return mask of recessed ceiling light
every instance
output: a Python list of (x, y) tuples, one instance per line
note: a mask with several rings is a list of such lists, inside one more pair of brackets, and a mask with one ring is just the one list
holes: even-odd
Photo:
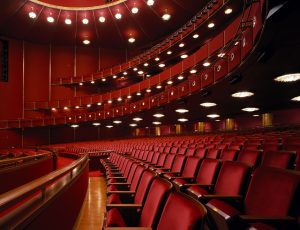
[(115, 75), (114, 74), (113, 79), (116, 79), (118, 77)]
[(139, 10), (137, 7), (133, 7), (131, 10), (131, 11), (133, 14), (137, 14)]
[(300, 80), (300, 73), (296, 73), (292, 74), (288, 74), (276, 77), (274, 80), (278, 82), (294, 82)]
[(108, 125), (105, 127), (109, 128), (113, 128), (113, 126), (112, 125)]
[(99, 22), (104, 23), (106, 20), (107, 19), (103, 16), (100, 16), (99, 18)]
[(295, 101), (299, 102), (300, 100), (300, 96), (297, 96), (295, 97), (290, 100)]
[(147, 90), (146, 88), (146, 92), (149, 92), (150, 94), (151, 90), (149, 87)]
[(122, 16), (120, 13), (116, 13), (115, 16), (115, 18), (119, 20), (120, 18), (121, 20)]
[(123, 75), (127, 75), (128, 73), (127, 72), (123, 72)]
[(127, 96), (128, 100), (129, 99), (133, 97), (130, 95)]
[(136, 68), (133, 68), (133, 71), (138, 71), (138, 68), (134, 67)]
[(239, 43), (239, 41), (236, 41), (234, 45), (237, 46)]
[(93, 126), (100, 126), (102, 124), (98, 123), (93, 123)]
[(132, 119), (135, 121), (139, 121), (143, 120), (143, 119), (139, 117), (136, 117)]
[(214, 120), (218, 122), (221, 120), (219, 119)]
[(56, 111), (56, 108), (53, 108), (50, 110), (55, 111)]
[(65, 24), (69, 25), (73, 24), (72, 23), (71, 19), (65, 19)]
[(149, 74), (147, 74), (146, 77), (151, 77), (151, 75)]
[(161, 86), (160, 84), (156, 86), (157, 89), (161, 89), (162, 88), (162, 84)]
[(91, 107), (91, 104), (87, 104), (87, 107)]
[(75, 124), (70, 126), (73, 128), (78, 128), (80, 126), (76, 124)]
[(251, 116), (255, 117), (259, 117), (261, 115), (257, 114), (255, 114)]
[(221, 58), (225, 56), (225, 53), (220, 53), (219, 52), (218, 57), (222, 57)]
[(81, 82), (78, 84), (81, 86), (84, 84)]
[(148, 63), (144, 63), (144, 65), (146, 68), (149, 64)]
[(211, 65), (211, 63), (209, 62), (204, 62), (203, 65), (205, 67), (207, 67)]
[(153, 115), (153, 116), (157, 118), (160, 118), (166, 116), (163, 114), (158, 113)]
[(98, 102), (97, 105), (100, 106), (103, 104), (100, 102)]
[(54, 18), (52, 16), (48, 16), (47, 19), (47, 20), (49, 23), (53, 23), (54, 22)]
[(128, 124), (132, 127), (136, 127), (138, 125), (136, 124)]
[(132, 37), (128, 39), (129, 44), (130, 43), (134, 43), (135, 42), (135, 38)]
[(106, 81), (106, 78), (104, 78), (100, 79), (104, 82)]
[(241, 92), (237, 92), (231, 95), (233, 97), (240, 98), (249, 97), (254, 95), (255, 94), (249, 91), (239, 91)]
[(90, 41), (86, 39), (87, 40), (83, 40), (83, 44), (87, 45), (90, 44)]
[(30, 18), (35, 19), (37, 16), (35, 12), (29, 12), (29, 14), (28, 14)]
[(252, 107), (245, 107), (247, 108), (243, 108), (242, 111), (251, 112), (258, 111), (259, 109), (260, 108)]
[(174, 81), (170, 80), (168, 81), (167, 82), (168, 86), (169, 85), (173, 84), (173, 82)]
[(190, 73), (193, 74), (197, 73), (197, 70), (196, 69), (192, 69), (191, 68)]
[(185, 44), (184, 43), (180, 43), (179, 46), (181, 48), (185, 46)]
[(212, 28), (216, 25), (213, 23), (209, 23), (208, 26), (208, 28)]
[(187, 54), (183, 54), (182, 56), (181, 54), (181, 58), (184, 59), (188, 57), (188, 55)]
[(172, 54), (172, 51), (168, 51), (167, 54), (170, 55)]
[(153, 125), (160, 125), (161, 123), (162, 122), (155, 121), (151, 123), (155, 124)]
[(159, 65), (160, 69), (161, 68), (165, 67), (165, 65), (166, 64), (162, 63), (160, 64)]
[(147, 0), (147, 5), (150, 6), (154, 5), (154, 0)]
[(176, 109), (175, 111), (178, 113), (186, 113), (190, 111), (186, 109), (185, 109)]
[(195, 39), (197, 39), (199, 36), (199, 34), (194, 34), (193, 37)]
[(179, 118), (178, 121), (181, 122), (187, 122), (189, 120), (185, 118)]
[(112, 102), (112, 100), (108, 100), (108, 103), (111, 104)]
[(144, 72), (140, 70), (141, 71), (138, 71), (139, 76), (140, 75), (144, 74)]
[(137, 96), (141, 96), (141, 92), (137, 92), (136, 94)]
[(159, 61), (160, 59), (161, 58), (157, 57), (156, 56), (155, 61)]
[(118, 101), (122, 101), (122, 97), (120, 97), (116, 100)]
[(164, 14), (162, 17), (163, 20), (166, 21), (170, 20), (171, 16), (170, 14)]
[(217, 114), (210, 114), (206, 116), (210, 118), (216, 118), (221, 116)]
[(227, 13), (227, 15), (232, 13), (232, 9), (231, 8), (227, 8), (224, 12), (226, 15)]
[(83, 18), (85, 19), (82, 19), (82, 23), (86, 25), (87, 23), (88, 25), (89, 21), (87, 18)]
[(64, 110), (68, 110), (68, 107), (64, 107)]
[(199, 104), (203, 107), (212, 107), (218, 105), (216, 103), (210, 102), (206, 102)]
[(92, 80), (90, 83), (93, 84), (96, 82)]
[(68, 120), (72, 120), (71, 116), (70, 118), (69, 116)]
[(81, 108), (79, 106), (75, 106), (76, 110), (77, 109)]
[(184, 78), (184, 76), (182, 75), (180, 75), (176, 78), (179, 80), (183, 80)]
[(114, 120), (113, 123), (117, 124), (121, 124), (123, 122), (119, 120)]

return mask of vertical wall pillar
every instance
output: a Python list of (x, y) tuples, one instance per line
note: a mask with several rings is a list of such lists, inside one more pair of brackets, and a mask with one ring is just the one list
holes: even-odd
[(160, 136), (161, 135), (161, 131), (160, 127), (155, 127), (155, 134), (156, 136)]
[(262, 114), (262, 123), (263, 127), (271, 127), (273, 124), (273, 114), (269, 113), (266, 113)]
[(181, 124), (176, 124), (176, 134), (181, 134), (182, 132), (182, 128)]
[(225, 121), (225, 129), (226, 131), (230, 131), (234, 130), (234, 119), (230, 118), (227, 118)]
[(205, 131), (205, 122), (197, 122), (196, 125), (196, 131), (202, 133), (206, 132)]
[(140, 136), (140, 128), (136, 128), (135, 131), (135, 136)]

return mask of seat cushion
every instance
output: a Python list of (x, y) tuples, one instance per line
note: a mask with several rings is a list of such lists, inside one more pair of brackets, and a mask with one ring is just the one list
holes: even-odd
[(119, 209), (113, 208), (107, 212), (106, 221), (106, 226), (109, 227), (125, 227), (127, 226), (122, 216), (118, 210)]
[(112, 194), (108, 196), (107, 199), (107, 203), (110, 204), (118, 204), (123, 202), (121, 200), (119, 194)]

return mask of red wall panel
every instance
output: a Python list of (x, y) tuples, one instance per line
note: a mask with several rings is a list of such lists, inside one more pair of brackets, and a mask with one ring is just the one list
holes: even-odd
[(98, 70), (99, 62), (99, 53), (97, 48), (77, 47), (76, 52), (76, 76), (85, 75), (90, 75), (90, 74), (95, 72)]
[(30, 43), (25, 43), (24, 60), (24, 89), (25, 101), (35, 101), (48, 100), (49, 96), (49, 68), (50, 50), (48, 46), (32, 44)]

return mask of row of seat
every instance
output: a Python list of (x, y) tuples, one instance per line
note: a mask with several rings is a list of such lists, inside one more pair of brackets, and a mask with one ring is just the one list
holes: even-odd
[[(242, 221), (231, 221), (237, 218), (242, 219), (240, 214), (263, 215), (270, 217), (280, 217), (281, 221), (275, 220), (270, 223), (276, 222), (280, 228), (296, 228), (295, 219), (286, 216), (291, 213), (294, 217), (299, 215), (299, 210), (289, 210), (296, 198), (300, 198), (298, 189), (299, 181), (299, 172), (294, 172), (268, 167), (258, 167), (254, 172), (249, 187), (248, 186), (252, 171), (251, 167), (243, 162), (223, 161), (215, 159), (203, 159), (192, 156), (176, 155), (170, 170), (140, 159), (115, 153), (110, 158), (101, 162), (106, 171), (108, 187), (108, 210), (106, 225), (123, 227), (128, 225), (169, 229), (160, 227), (159, 223), (164, 220), (169, 223), (168, 227), (173, 229), (174, 219), (181, 219), (180, 229), (198, 229), (192, 227), (188, 227), (200, 222), (204, 223), (214, 230), (216, 226), (223, 228), (228, 225), (234, 228), (242, 229), (240, 223), (252, 219), (248, 217)], [(151, 188), (155, 177), (160, 180), (168, 179), (172, 184), (171, 192), (163, 192), (171, 197), (175, 196), (186, 197), (183, 192), (194, 198), (186, 198), (192, 202), (185, 201), (182, 205), (173, 201), (175, 208), (161, 215), (161, 211), (166, 209), (167, 204), (155, 195), (162, 191), (158, 188)], [(200, 205), (202, 211), (197, 211), (198, 218), (196, 222), (186, 217), (180, 213), (190, 212), (196, 199), (206, 206), (209, 211), (209, 219), (205, 214), (205, 209)], [(132, 214), (128, 216), (129, 212), (117, 211), (128, 206), (127, 202), (133, 202), (133, 206), (139, 210), (134, 213), (141, 218), (132, 223)], [(267, 217), (254, 220), (254, 226), (270, 226), (263, 223)], [(154, 217), (150, 222), (144, 222), (145, 215)], [(162, 217), (159, 222), (155, 222), (155, 215)], [(124, 198), (124, 193), (132, 196)], [(244, 205), (248, 209), (237, 208)], [(275, 188), (282, 183), (283, 187)], [(180, 168), (179, 164), (182, 168), (178, 171), (176, 167)], [(257, 198), (252, 194), (258, 194)], [(273, 201), (278, 199), (278, 203)], [(260, 208), (259, 204), (264, 204)], [(156, 204), (156, 207), (150, 205)], [(176, 187), (177, 191), (172, 188)]]

